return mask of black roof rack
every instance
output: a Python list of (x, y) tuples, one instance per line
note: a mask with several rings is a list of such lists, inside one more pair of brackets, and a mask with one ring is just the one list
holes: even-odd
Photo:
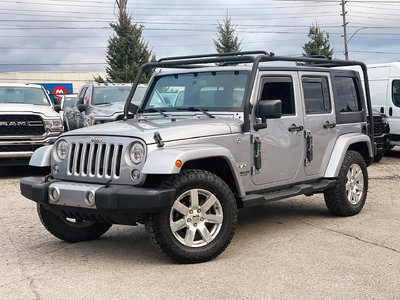
[[(262, 50), (250, 51), (196, 55), (161, 58), (156, 62), (150, 62), (143, 65), (139, 69), (125, 104), (124, 111), (124, 120), (128, 119), (128, 112), (131, 107), (136, 107), (135, 114), (138, 107), (130, 103), (131, 102), (137, 86), (144, 71), (150, 68), (183, 68), (185, 69), (207, 67), (203, 64), (217, 63), (218, 64), (227, 64), (252, 63), (252, 68), (251, 75), (247, 85), (246, 93), (244, 96), (244, 110), (243, 131), (250, 131), (250, 121), (249, 117), (250, 111), (250, 99), (252, 90), (251, 88), (254, 84), (256, 77), (257, 71), (261, 62), (281, 61), (284, 62), (302, 62), (311, 63), (309, 67), (324, 67), (328, 68), (342, 66), (360, 66), (363, 72), (368, 112), (368, 117), (371, 128), (374, 128), (373, 116), (368, 79), (367, 68), (366, 64), (360, 61), (351, 61), (326, 58), (325, 56), (311, 57), (304, 56), (302, 57), (277, 56), (273, 53)], [(374, 148), (373, 134), (370, 137)]]
[(250, 55), (260, 54), (267, 55), (272, 55), (266, 51), (262, 50), (258, 50), (256, 51), (244, 51), (240, 52), (220, 53), (209, 54), (197, 55), (184, 56), (168, 57), (162, 58), (158, 60), (158, 62), (169, 61), (179, 60), (188, 59), (202, 58), (223, 57), (237, 56)]

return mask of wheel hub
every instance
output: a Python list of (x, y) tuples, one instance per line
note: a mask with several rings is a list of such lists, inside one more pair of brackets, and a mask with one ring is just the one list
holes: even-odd
[(346, 195), (349, 202), (354, 205), (358, 203), (361, 199), (363, 195), (364, 183), (364, 178), (363, 173), (361, 167), (357, 164), (352, 164), (349, 168), (347, 175), (346, 188)]
[(186, 246), (193, 247), (200, 247), (206, 245), (216, 238), (222, 226), (223, 216), (222, 207), (218, 199), (209, 191), (201, 189), (192, 189), (185, 192), (175, 201), (170, 214), (170, 227), (175, 238), (180, 242)]

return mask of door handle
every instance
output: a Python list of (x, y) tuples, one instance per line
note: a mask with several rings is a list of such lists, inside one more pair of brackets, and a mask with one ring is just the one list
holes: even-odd
[(391, 106), (389, 109), (389, 116), (392, 116), (393, 112), (393, 110)]
[(292, 124), (289, 128), (288, 130), (291, 132), (294, 132), (303, 130), (304, 127), (302, 126), (297, 126), (294, 124)]
[(331, 123), (328, 121), (327, 120), (323, 126), (323, 128), (332, 128), (336, 127), (336, 123)]

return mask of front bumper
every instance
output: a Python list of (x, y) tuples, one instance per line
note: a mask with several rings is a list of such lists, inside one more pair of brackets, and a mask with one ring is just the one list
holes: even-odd
[(374, 141), (376, 145), (377, 153), (379, 153), (384, 152), (388, 150), (390, 146), (390, 135), (389, 133), (385, 133), (385, 134), (378, 136), (374, 137)]
[[(27, 177), (22, 179), (20, 183), (21, 193), (25, 197), (42, 205), (47, 209), (58, 215), (63, 217), (76, 218), (116, 224), (125, 224), (130, 225), (145, 221), (144, 220), (147, 213), (156, 213), (170, 208), (173, 202), (175, 195), (175, 189), (167, 189), (141, 188), (125, 185), (110, 185), (107, 187), (103, 185), (93, 184), (85, 184), (70, 182), (51, 180), (47, 182), (42, 179), (34, 177)], [(49, 188), (56, 187), (59, 189), (59, 198), (56, 202), (49, 198)], [(89, 205), (84, 201), (88, 191), (94, 191), (95, 197), (94, 205)]]

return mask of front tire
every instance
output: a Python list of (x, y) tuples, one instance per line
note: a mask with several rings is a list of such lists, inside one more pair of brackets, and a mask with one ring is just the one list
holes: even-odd
[(100, 223), (91, 221), (79, 220), (75, 220), (69, 219), (56, 215), (50, 211), (44, 208), (42, 205), (38, 204), (37, 207), (38, 214), (43, 225), (51, 234), (60, 239), (71, 243), (83, 241), (87, 241), (96, 239), (105, 233), (111, 226), (111, 224)]
[(334, 186), (324, 191), (325, 202), (331, 214), (338, 216), (349, 216), (357, 214), (361, 211), (365, 203), (368, 189), (368, 174), (366, 164), (360, 153), (355, 151), (349, 150), (346, 154), (344, 159), (336, 182)]
[(198, 263), (208, 261), (216, 257), (225, 250), (233, 237), (237, 225), (238, 219), (236, 202), (231, 190), (221, 178), (209, 172), (201, 170), (186, 170), (169, 178), (161, 184), (160, 188), (172, 188), (176, 190), (175, 199), (168, 210), (161, 213), (150, 215), (146, 223), (146, 229), (153, 244), (169, 257), (180, 263)]

